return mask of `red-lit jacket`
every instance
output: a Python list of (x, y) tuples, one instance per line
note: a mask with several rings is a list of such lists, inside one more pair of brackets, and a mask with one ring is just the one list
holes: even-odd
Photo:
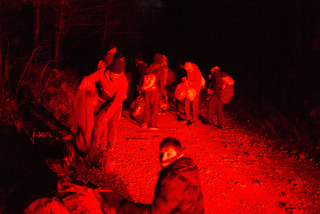
[(165, 87), (164, 82), (165, 74), (165, 70), (163, 66), (159, 64), (153, 63), (148, 67), (150, 68), (150, 72), (154, 74), (156, 77), (156, 84), (161, 95), (165, 93)]
[(193, 63), (193, 71), (191, 72), (187, 72), (187, 80), (189, 80), (190, 84), (190, 86), (196, 90), (198, 94), (199, 92), (200, 94), (201, 88), (201, 84), (202, 76), (201, 71), (200, 71), (198, 66), (197, 65)]
[(120, 206), (120, 213), (125, 214), (129, 213), (132, 214), (173, 214), (177, 213), (192, 214), (199, 214), (204, 213), (204, 201), (199, 179), (199, 174), (198, 169), (191, 158), (183, 157), (170, 164), (167, 168), (163, 169), (159, 172), (159, 176), (155, 190), (155, 194), (153, 203), (149, 205), (130, 202), (128, 201), (123, 202)]

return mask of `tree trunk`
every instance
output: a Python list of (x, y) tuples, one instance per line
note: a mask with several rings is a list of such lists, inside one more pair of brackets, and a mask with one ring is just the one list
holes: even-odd
[(300, 55), (301, 49), (301, 9), (300, 11), (301, 4), (300, 0), (296, 0), (297, 15), (296, 19), (297, 17), (297, 22), (296, 37), (296, 41), (295, 58), (296, 58)]
[[(3, 46), (2, 45), (3, 37), (2, 32), (0, 35), (0, 72), (2, 69), (2, 60)], [(2, 27), (1, 29), (2, 25), (0, 21), (0, 31), (1, 33), (2, 31)]]
[(64, 1), (66, 0), (62, 0), (60, 1), (62, 2), (58, 1), (57, 6), (57, 12), (58, 10), (56, 21), (56, 26), (57, 28), (55, 34), (55, 53), (54, 62), (54, 66), (56, 69), (58, 65), (59, 53), (59, 47), (62, 33), (63, 29), (64, 17)]
[(111, 6), (114, 1), (115, 0), (111, 0), (108, 5), (107, 12), (105, 20), (104, 30), (103, 37), (102, 45), (101, 50), (103, 53), (106, 43), (106, 39), (108, 28), (109, 16), (111, 8)]
[(35, 5), (35, 20), (34, 35), (34, 40), (35, 48), (36, 48), (39, 42), (39, 38), (40, 22), (40, 5)]

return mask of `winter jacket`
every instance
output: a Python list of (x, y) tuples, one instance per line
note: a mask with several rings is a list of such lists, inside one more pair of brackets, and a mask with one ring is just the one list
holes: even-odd
[(153, 63), (149, 66), (150, 70), (150, 73), (153, 73), (155, 75), (156, 79), (156, 84), (161, 95), (165, 93), (165, 84), (164, 86), (165, 80), (164, 82), (165, 74), (165, 70), (163, 66), (159, 64), (155, 63)]
[(184, 214), (197, 214), (204, 213), (204, 203), (203, 196), (199, 179), (199, 174), (198, 167), (194, 163), (192, 159), (187, 157), (183, 157), (175, 161), (159, 172), (159, 177), (157, 181), (153, 203), (149, 205), (136, 203), (125, 201), (120, 205), (120, 213), (127, 214), (127, 213), (134, 214), (177, 214), (175, 213)]
[(200, 93), (201, 89), (201, 84), (202, 76), (201, 71), (200, 71), (198, 66), (197, 65), (193, 63), (193, 71), (191, 72), (187, 72), (187, 80), (191, 81), (190, 82), (190, 85), (188, 86), (190, 86), (197, 91), (198, 95)]
[(210, 89), (215, 92), (213, 93), (218, 93), (220, 95), (221, 90), (223, 85), (223, 80), (220, 78), (223, 77), (227, 76), (227, 73), (223, 71), (222, 71), (219, 69), (216, 70), (214, 70), (214, 71), (210, 77), (211, 81), (210, 82), (209, 89)]
[(116, 81), (111, 81), (110, 76), (110, 70), (102, 68), (89, 76), (88, 75), (88, 79), (92, 82), (96, 83), (99, 96), (99, 99), (104, 101), (108, 101), (108, 99), (112, 98), (113, 100), (112, 104), (108, 110), (105, 116), (105, 120), (109, 120), (119, 108), (126, 97), (126, 95), (128, 88), (128, 81), (124, 73), (124, 71), (121, 75), (120, 78), (115, 80)]

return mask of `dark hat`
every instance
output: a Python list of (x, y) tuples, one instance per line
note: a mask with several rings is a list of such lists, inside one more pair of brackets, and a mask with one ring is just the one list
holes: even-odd
[(121, 58), (122, 57), (116, 57), (110, 67), (110, 71), (114, 73), (120, 73), (124, 71), (124, 68), (126, 64)]
[(137, 54), (136, 55), (135, 59), (139, 61), (142, 61), (143, 59), (143, 54), (139, 53)]
[(156, 64), (160, 64), (161, 65), (162, 64), (164, 60), (163, 55), (162, 55), (158, 53), (156, 55), (155, 53), (154, 60), (155, 65)]
[(112, 48), (116, 48), (116, 46), (114, 44), (110, 43), (109, 46), (109, 50), (114, 49)]

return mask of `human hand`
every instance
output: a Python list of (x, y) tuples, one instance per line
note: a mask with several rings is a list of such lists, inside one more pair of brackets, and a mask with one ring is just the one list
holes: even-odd
[(209, 95), (213, 95), (214, 94), (214, 90), (213, 92), (212, 90), (208, 88), (207, 91), (207, 92)]

